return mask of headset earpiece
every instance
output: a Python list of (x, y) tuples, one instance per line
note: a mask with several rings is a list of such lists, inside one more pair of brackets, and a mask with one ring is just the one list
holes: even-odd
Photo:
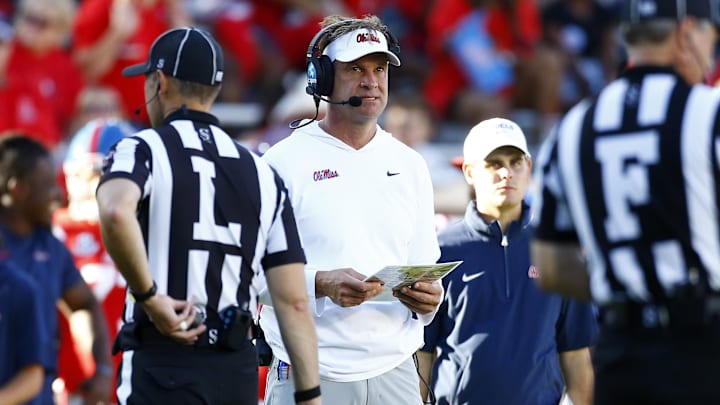
[(159, 94), (159, 93), (161, 89), (161, 78), (160, 74), (156, 72), (155, 74), (157, 82), (156, 93), (156, 95)]
[(321, 56), (311, 58), (308, 62), (308, 69), (307, 73), (308, 85), (312, 91), (312, 94), (315, 94), (323, 96), (328, 96), (332, 93), (334, 82), (334, 69), (333, 64), (329, 57), (325, 55), (319, 55)]
[(338, 27), (348, 24), (356, 20), (345, 20), (328, 25), (316, 34), (311, 41), (306, 54), (307, 68), (307, 85), (310, 92), (314, 97), (321, 96), (328, 96), (332, 93), (334, 82), (334, 69), (332, 61), (326, 55), (322, 55), (322, 47), (328, 46), (327, 45), (330, 34)]

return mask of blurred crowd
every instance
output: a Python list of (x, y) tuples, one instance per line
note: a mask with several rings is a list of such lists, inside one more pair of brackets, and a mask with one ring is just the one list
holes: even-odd
[(149, 124), (143, 107), (142, 78), (122, 78), (121, 68), (144, 60), (154, 37), (173, 26), (195, 25), (212, 32), (224, 48), (226, 63), (225, 81), (219, 102), (250, 103), (259, 106), (259, 116), (250, 127), (234, 128), (236, 135), (251, 142), (272, 142), (289, 132), (274, 127), (312, 113), (313, 103), (303, 92), (305, 61), (304, 45), (309, 43), (323, 17), (330, 14), (360, 16), (371, 13), (380, 16), (400, 40), (403, 64), (393, 75), (391, 94), (401, 93), (427, 104), (427, 110), (438, 130), (454, 124), (469, 126), (492, 116), (513, 116), (527, 128), (535, 141), (569, 105), (599, 89), (614, 74), (622, 58), (615, 35), (618, 0), (206, 0), (2, 0), (0, 10), (0, 130), (19, 129), (32, 135), (61, 155), (70, 136), (86, 121), (99, 116), (120, 116), (138, 126)]
[[(410, 124), (409, 133), (429, 125), (406, 141), (415, 143), (430, 161), (439, 188), (453, 180), (462, 183), (460, 174), (451, 172), (447, 148), (433, 151), (436, 141), (448, 141), (452, 147), (460, 144), (468, 128), (480, 121), (497, 116), (508, 117), (519, 123), (528, 136), (532, 151), (563, 111), (580, 99), (593, 94), (616, 73), (623, 60), (616, 33), (620, 0), (165, 0), (0, 0), (0, 132), (12, 130), (33, 136), (51, 150), (60, 164), (71, 137), (82, 125), (97, 117), (117, 117), (139, 128), (148, 125), (141, 77), (125, 78), (120, 73), (124, 67), (144, 61), (154, 38), (170, 27), (194, 25), (212, 32), (224, 48), (226, 69), (223, 88), (218, 101), (233, 106), (254, 106), (250, 109), (230, 108), (220, 118), (232, 135), (260, 153), (290, 133), (287, 124), (295, 119), (314, 116), (313, 99), (305, 94), (305, 49), (325, 15), (379, 15), (400, 41), (403, 65), (394, 72), (390, 85), (390, 103), (399, 102), (399, 109), (415, 109), (427, 118)], [(396, 120), (388, 128), (397, 135), (402, 130)]]

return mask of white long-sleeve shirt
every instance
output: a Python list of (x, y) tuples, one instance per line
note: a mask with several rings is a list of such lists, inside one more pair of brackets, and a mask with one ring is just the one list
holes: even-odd
[[(336, 305), (327, 297), (315, 298), (315, 275), (317, 271), (350, 267), (367, 276), (388, 265), (421, 264), (435, 263), (439, 257), (439, 249), (435, 232), (432, 185), (426, 164), (420, 155), (377, 126), (376, 136), (358, 151), (325, 132), (315, 123), (296, 131), (289, 137), (272, 147), (263, 157), (282, 177), (289, 191), (307, 260), (306, 283), (314, 313), (318, 336), (320, 377), (341, 382), (369, 379), (391, 370), (408, 358), (423, 344), (423, 327), (432, 320), (434, 313), (417, 316), (397, 300), (390, 302), (369, 301), (357, 306), (346, 308)], [(261, 325), (276, 357), (288, 363), (290, 359), (283, 346), (274, 312), (270, 306), (264, 306), (261, 313)]]

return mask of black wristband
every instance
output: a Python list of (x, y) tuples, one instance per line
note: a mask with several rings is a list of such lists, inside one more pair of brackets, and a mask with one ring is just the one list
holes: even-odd
[(157, 291), (157, 285), (155, 281), (153, 281), (153, 283), (151, 287), (148, 291), (139, 294), (134, 291), (131, 289), (129, 290), (130, 294), (135, 302), (137, 303), (141, 303), (147, 300), (156, 295)]
[(321, 394), (320, 386), (319, 385), (313, 388), (301, 391), (296, 391), (294, 394), (295, 403), (297, 403), (310, 400), (320, 396)]

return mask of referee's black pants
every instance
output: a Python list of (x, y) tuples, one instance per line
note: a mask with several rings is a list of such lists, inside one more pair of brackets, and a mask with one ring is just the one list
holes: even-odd
[(651, 404), (655, 405), (686, 404), (720, 404), (720, 325), (715, 324), (677, 330), (657, 328), (653, 329), (626, 329), (603, 326), (593, 358), (595, 366), (595, 405), (630, 405)]
[(121, 404), (145, 405), (149, 404), (170, 405), (222, 404), (245, 405), (258, 405), (258, 377), (256, 351), (250, 340), (239, 351), (228, 351), (211, 348), (199, 348), (175, 344), (144, 344), (138, 349), (123, 352), (123, 357), (118, 378), (118, 399)]

